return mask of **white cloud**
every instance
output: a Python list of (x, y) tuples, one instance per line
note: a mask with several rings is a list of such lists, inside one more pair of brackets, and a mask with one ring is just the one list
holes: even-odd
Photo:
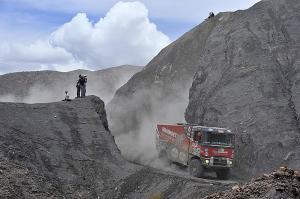
[[(151, 23), (148, 17), (148, 11), (144, 4), (137, 2), (117, 2), (109, 11), (106, 16), (95, 23), (89, 20), (85, 13), (79, 13), (69, 22), (60, 27), (50, 35), (48, 39), (36, 41), (28, 45), (17, 43), (4, 44), (0, 45), (0, 67), (10, 68), (11, 66), (11, 71), (24, 70), (31, 70), (52, 69), (64, 71), (82, 68), (98, 69), (102, 67), (107, 67), (125, 64), (144, 65), (164, 47), (170, 43), (170, 39), (156, 28), (155, 24)], [(0, 73), (4, 71), (0, 68)]]
[(108, 66), (126, 64), (141, 65), (145, 64), (164, 47), (170, 42), (170, 39), (156, 28), (155, 24), (151, 23), (148, 18), (148, 11), (142, 3), (136, 2), (119, 2), (114, 5), (104, 18), (101, 18), (97, 23), (92, 24), (84, 13), (79, 13), (68, 23), (64, 25), (52, 34), (52, 44), (63, 48), (70, 52), (78, 59), (83, 61), (92, 67), (103, 66)]
[(72, 55), (61, 48), (51, 46), (50, 44), (43, 41), (37, 41), (29, 45), (17, 44), (7, 44), (6, 48), (6, 60), (9, 61), (13, 61), (29, 63), (35, 62), (38, 63), (52, 63), (54, 59), (56, 63), (59, 63), (64, 64), (69, 61), (72, 57)]
[(0, 63), (5, 66), (10, 68), (14, 71), (35, 70), (41, 70), (50, 69), (55, 70), (66, 71), (74, 69), (74, 65), (76, 67), (86, 68), (84, 64), (80, 61), (76, 61), (71, 54), (64, 49), (59, 47), (54, 47), (45, 41), (39, 40), (31, 44), (27, 45), (16, 43), (5, 43), (0, 46)]

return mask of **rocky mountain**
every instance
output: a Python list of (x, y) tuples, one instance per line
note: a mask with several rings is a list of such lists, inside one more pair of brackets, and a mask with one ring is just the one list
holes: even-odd
[(211, 23), (217, 23), (206, 43), (206, 52), (199, 61), (199, 67), (190, 90), (189, 103), (185, 116), (188, 122), (219, 126), (226, 126), (232, 128), (238, 134), (237, 145), (237, 165), (242, 173), (250, 175), (272, 170), (281, 165), (287, 165), (293, 168), (300, 169), (300, 138), (299, 114), (300, 108), (300, 33), (300, 2), (296, 0), (275, 0), (271, 1), (261, 1), (251, 8), (245, 11), (221, 14), (214, 18)]
[(125, 83), (126, 83), (131, 76), (142, 69), (142, 67), (136, 66), (125, 65), (123, 66), (116, 67), (95, 71), (79, 70), (68, 72), (47, 71), (25, 72), (20, 72), (1, 75), (0, 80), (1, 84), (0, 89), (0, 101), (21, 102), (33, 103), (44, 102), (51, 102), (58, 101), (64, 98), (64, 92), (67, 90), (72, 98), (76, 96), (76, 89), (75, 87), (79, 74), (84, 74), (88, 76), (87, 94), (93, 94), (101, 97), (106, 103), (110, 100), (117, 89)]
[[(300, 93), (299, 89), (300, 39), (300, 2), (296, 0), (263, 0), (247, 10), (241, 10), (234, 12), (220, 13), (213, 18), (205, 21), (162, 50), (143, 70), (133, 76), (126, 84), (116, 91), (114, 98), (108, 105), (108, 115), (113, 135), (120, 135), (115, 138), (122, 152), (127, 158), (140, 159), (148, 155), (154, 147), (154, 132), (156, 123), (184, 121), (184, 111), (186, 122), (232, 128), (237, 134), (237, 170), (239, 174), (247, 176), (273, 170), (283, 163), (292, 167), (300, 168), (299, 143), (299, 110), (300, 106), (299, 101)], [(140, 143), (140, 149), (138, 153), (130, 149), (133, 143)], [(128, 140), (135, 141), (128, 145)]]
[(137, 165), (127, 162), (121, 155), (109, 130), (103, 101), (93, 95), (88, 97), (74, 100), (70, 102), (62, 102), (35, 104), (11, 103), (0, 103), (0, 198), (99, 198), (104, 199), (123, 198), (147, 198), (159, 196), (163, 198), (188, 198), (203, 197), (216, 191), (230, 188), (234, 182), (226, 182), (192, 178)]

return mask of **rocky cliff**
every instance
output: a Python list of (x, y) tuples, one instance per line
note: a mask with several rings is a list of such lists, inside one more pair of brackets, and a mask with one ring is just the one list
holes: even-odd
[(300, 2), (296, 0), (277, 0), (269, 1), (265, 0), (258, 3), (248, 10), (231, 13), (223, 13), (218, 15), (209, 22), (216, 24), (206, 42), (203, 55), (199, 62), (199, 68), (194, 78), (189, 97), (189, 104), (184, 117), (188, 122), (209, 125), (228, 127), (232, 128), (238, 135), (237, 144), (237, 166), (243, 174), (251, 175), (272, 170), (281, 165), (287, 165), (293, 168), (300, 169), (300, 149), (299, 144), (300, 128), (299, 124), (300, 98), (300, 33)]
[[(113, 181), (119, 176), (119, 180), (129, 168), (124, 167), (125, 162), (120, 155), (112, 137), (109, 132), (105, 114), (104, 103), (98, 98), (92, 96), (87, 99), (80, 99), (69, 102), (61, 102), (49, 104), (36, 104), (32, 105), (9, 103), (0, 103), (1, 114), (0, 131), (1, 143), (0, 147), (1, 167), (2, 173), (1, 178), (3, 189), (1, 196), (5, 196), (14, 198), (57, 197), (65, 196), (70, 197), (94, 198), (103, 191), (112, 186)], [(11, 184), (4, 182), (9, 181)], [(6, 174), (6, 178), (2, 176)]]
[(125, 65), (123, 66), (116, 67), (95, 71), (79, 70), (68, 72), (47, 71), (25, 72), (20, 72), (1, 75), (0, 78), (1, 85), (0, 90), (0, 101), (20, 102), (33, 103), (58, 101), (64, 98), (64, 92), (67, 90), (72, 98), (76, 96), (76, 90), (75, 86), (78, 79), (78, 74), (83, 74), (88, 75), (87, 94), (100, 96), (107, 103), (112, 97), (117, 89), (125, 83), (126, 83), (131, 76), (142, 69), (142, 67)]
[(164, 198), (185, 198), (205, 196), (219, 190), (228, 189), (233, 182), (224, 182), (191, 178), (140, 166), (130, 163), (123, 159), (109, 131), (103, 101), (93, 95), (88, 97), (67, 102), (61, 102), (37, 104), (5, 103), (0, 103), (0, 198), (99, 198), (103, 199), (122, 198), (148, 198), (152, 195), (160, 195)]

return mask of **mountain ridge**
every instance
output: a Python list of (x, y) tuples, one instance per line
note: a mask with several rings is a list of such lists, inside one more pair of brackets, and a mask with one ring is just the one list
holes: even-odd
[(103, 98), (107, 103), (113, 95), (116, 89), (122, 85), (135, 73), (142, 69), (142, 67), (125, 65), (123, 66), (115, 67), (96, 71), (80, 70), (76, 70), (68, 72), (50, 71), (40, 71), (20, 72), (5, 74), (0, 76), (0, 80), (3, 84), (0, 88), (0, 101), (27, 102), (29, 103), (57, 101), (64, 98), (64, 91), (67, 90), (72, 98), (76, 96), (76, 84), (79, 74), (84, 74), (88, 75), (88, 80), (87, 89), (88, 94), (94, 94)]

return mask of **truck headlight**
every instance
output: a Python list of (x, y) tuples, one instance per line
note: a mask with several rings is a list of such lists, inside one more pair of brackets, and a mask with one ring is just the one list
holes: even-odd
[(233, 163), (230, 159), (229, 161), (229, 165), (232, 165)]
[(209, 164), (210, 161), (209, 160), (205, 160), (205, 163), (208, 164)]

